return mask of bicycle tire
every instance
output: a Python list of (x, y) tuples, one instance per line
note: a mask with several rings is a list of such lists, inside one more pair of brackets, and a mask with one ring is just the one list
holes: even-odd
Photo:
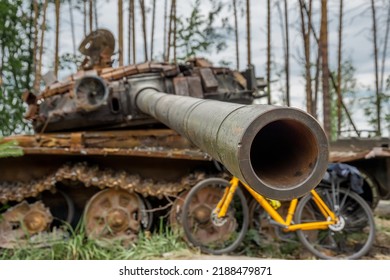
[[(330, 226), (325, 230), (298, 230), (297, 235), (303, 246), (320, 259), (358, 259), (368, 253), (374, 243), (375, 235), (375, 221), (370, 207), (366, 201), (357, 194), (350, 190), (340, 189), (337, 195), (341, 207), (337, 210), (332, 203), (331, 188), (317, 188), (317, 192), (328, 206), (343, 221), (338, 224), (342, 227)], [(295, 219), (297, 224), (316, 220), (320, 221), (325, 219), (315, 204), (310, 193), (301, 199), (297, 207)]]
[[(216, 225), (211, 216), (212, 212), (223, 194), (224, 189), (229, 185), (228, 181), (218, 178), (210, 178), (201, 181), (191, 189), (186, 198), (183, 206), (182, 219), (182, 224), (186, 238), (192, 245), (199, 248), (202, 252), (216, 255), (227, 254), (235, 250), (242, 242), (248, 229), (249, 219), (249, 215), (248, 208), (245, 197), (241, 189), (237, 188), (234, 196), (226, 215), (226, 222), (222, 225)], [(235, 207), (232, 207), (233, 203)]]

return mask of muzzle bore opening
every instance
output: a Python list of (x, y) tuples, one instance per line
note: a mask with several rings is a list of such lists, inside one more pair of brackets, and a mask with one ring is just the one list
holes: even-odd
[(282, 189), (293, 188), (307, 179), (312, 173), (318, 159), (319, 149), (316, 138), (311, 129), (299, 121), (287, 119), (281, 119), (270, 123), (265, 126), (257, 133), (251, 146), (250, 154), (251, 164), (254, 172), (261, 181), (268, 186)]

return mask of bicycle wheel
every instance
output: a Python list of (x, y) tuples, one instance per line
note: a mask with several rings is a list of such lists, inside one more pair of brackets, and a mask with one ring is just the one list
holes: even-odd
[[(306, 248), (317, 257), (323, 259), (357, 259), (363, 256), (369, 251), (373, 244), (375, 236), (375, 224), (372, 212), (368, 204), (357, 194), (349, 190), (340, 189), (339, 192), (333, 194), (331, 188), (318, 188), (316, 191), (332, 211), (334, 211), (339, 220), (337, 224), (331, 225), (325, 230), (307, 230), (309, 231), (298, 230), (297, 233), (299, 239)], [(324, 221), (325, 219), (312, 198), (311, 194), (302, 198), (297, 207), (296, 212), (296, 222), (301, 223), (317, 221)]]
[(228, 181), (217, 178), (209, 178), (200, 182), (190, 190), (184, 202), (182, 216), (182, 223), (187, 240), (195, 246), (200, 248), (202, 252), (213, 254), (226, 254), (236, 249), (242, 241), (247, 231), (249, 218), (248, 207), (243, 193), (238, 187), (224, 219), (222, 218), (217, 218), (213, 211), (223, 195), (225, 188), (229, 185)]

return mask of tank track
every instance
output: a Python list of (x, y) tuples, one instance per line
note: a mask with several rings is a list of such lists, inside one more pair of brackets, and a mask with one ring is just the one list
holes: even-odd
[(176, 196), (181, 192), (190, 188), (206, 176), (204, 172), (195, 172), (183, 177), (175, 182), (157, 181), (150, 179), (145, 179), (136, 174), (131, 174), (122, 170), (115, 170), (107, 168), (102, 169), (95, 165), (90, 165), (84, 161), (77, 163), (69, 163), (65, 164), (54, 172), (45, 177), (38, 180), (34, 180), (29, 182), (0, 182), (0, 203), (4, 204), (10, 201), (20, 202), (25, 199), (31, 197), (36, 197), (45, 190), (54, 191), (58, 182), (69, 180), (82, 182), (85, 187), (96, 187), (100, 189), (111, 188), (118, 188), (126, 190), (130, 192), (135, 192), (145, 197), (150, 196), (156, 197), (160, 199), (166, 196)]

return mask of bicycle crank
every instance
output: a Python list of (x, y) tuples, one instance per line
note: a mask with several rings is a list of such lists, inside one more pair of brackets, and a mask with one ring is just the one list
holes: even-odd
[(220, 227), (224, 225), (227, 221), (228, 220), (226, 216), (220, 218), (218, 217), (218, 213), (214, 211), (211, 214), (211, 218), (213, 225)]
[(341, 216), (339, 216), (338, 219), (337, 223), (329, 225), (329, 228), (333, 231), (342, 231), (344, 229), (345, 225), (345, 219)]

